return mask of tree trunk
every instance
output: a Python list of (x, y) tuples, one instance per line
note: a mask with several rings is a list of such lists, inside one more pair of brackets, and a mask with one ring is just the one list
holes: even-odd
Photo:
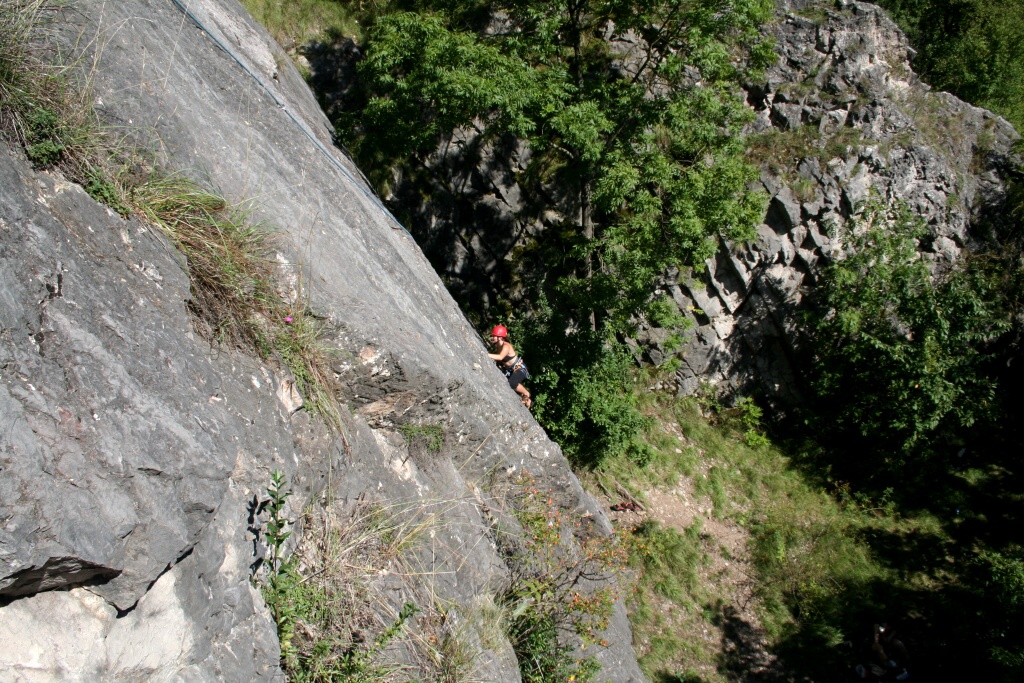
[[(591, 247), (595, 236), (595, 230), (592, 218), (591, 189), (588, 179), (584, 177), (581, 181), (580, 196), (580, 223), (582, 227), (583, 235), (588, 245), (587, 253), (584, 258), (583, 271), (583, 276), (587, 283), (591, 287), (596, 255)], [(589, 326), (592, 332), (596, 332), (596, 312), (592, 307), (588, 313)]]

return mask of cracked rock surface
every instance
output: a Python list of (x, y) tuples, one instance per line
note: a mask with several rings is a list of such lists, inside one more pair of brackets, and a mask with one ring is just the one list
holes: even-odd
[[(189, 286), (176, 255), (162, 238), (135, 221), (126, 221), (91, 200), (79, 186), (31, 170), (28, 164), (4, 145), (0, 176), (0, 425), (0, 649), (0, 675), (4, 680), (131, 679), (172, 668), (202, 670), (204, 659), (216, 648), (243, 658), (238, 674), (257, 680), (276, 677), (276, 636), (270, 621), (255, 609), (260, 600), (247, 583), (244, 489), (260, 479), (253, 470), (272, 466), (275, 452), (294, 450), (291, 426), (275, 400), (251, 391), (251, 375), (263, 370), (244, 358), (218, 358), (192, 331), (185, 305)], [(228, 627), (215, 642), (204, 633), (217, 624)], [(267, 652), (258, 660), (244, 654), (255, 643)]]
[[(293, 492), (287, 512), (295, 520), (309, 503), (352, 504), (356, 501), (449, 501), (420, 557), (435, 573), (437, 598), (462, 606), (499, 589), (509, 572), (484, 509), (496, 509), (489, 482), (527, 468), (542, 486), (555, 488), (562, 506), (590, 516), (598, 533), (611, 531), (605, 516), (579, 484), (565, 460), (485, 357), (485, 348), (411, 237), (384, 212), (349, 159), (331, 146), (331, 128), (299, 74), (271, 38), (232, 0), (194, 0), (187, 4), (201, 28), (169, 0), (78, 1), (65, 34), (102, 49), (90, 78), (101, 117), (156, 150), (162, 166), (188, 173), (235, 202), (251, 201), (252, 215), (278, 230), (277, 248), (292, 291), (327, 321), (341, 395), (349, 404), (340, 434), (332, 434), (300, 408), (289, 374), (228, 347), (212, 346), (195, 334), (188, 311), (189, 287), (180, 256), (163, 237), (134, 220), (124, 220), (57, 175), (33, 170), (19, 152), (0, 145), (0, 600), (0, 681), (282, 680), (275, 628), (250, 577), (265, 556), (257, 511), (275, 469), (285, 472)], [(618, 683), (641, 682), (624, 610), (619, 603), (601, 651), (602, 678)], [(516, 682), (519, 672), (509, 647), (478, 652), (479, 677)], [(445, 443), (440, 455), (408, 445), (397, 430), (404, 424), (441, 424)]]

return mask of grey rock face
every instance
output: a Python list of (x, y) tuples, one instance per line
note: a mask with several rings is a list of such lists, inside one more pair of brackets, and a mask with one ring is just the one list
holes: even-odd
[[(500, 585), (508, 574), (482, 510), (495, 472), (528, 467), (541, 484), (558, 489), (562, 505), (590, 514), (606, 532), (604, 515), (580, 487), (564, 458), (487, 361), (483, 345), (410, 236), (384, 212), (349, 159), (331, 146), (331, 130), (314, 98), (281, 51), (233, 0), (188, 2), (202, 30), (172, 2), (82, 0), (67, 17), (92, 45), (103, 45), (92, 80), (99, 112), (147, 144), (159, 141), (160, 163), (203, 179), (233, 201), (252, 200), (253, 215), (280, 230), (278, 249), (294, 291), (331, 325), (338, 381), (353, 410), (335, 436), (298, 407), (288, 374), (227, 348), (212, 347), (194, 334), (186, 305), (190, 295), (180, 256), (164, 239), (136, 221), (124, 221), (57, 176), (33, 171), (19, 154), (0, 146), (0, 649), (0, 679), (13, 681), (102, 680), (280, 681), (276, 632), (250, 576), (264, 554), (255, 508), (276, 469), (285, 472), (294, 491), (288, 512), (293, 519), (309, 502), (448, 500), (434, 544), (421, 552), (437, 574), (436, 596), (464, 606)], [(641, 681), (622, 605), (607, 636), (612, 645), (598, 654), (608, 681)], [(411, 449), (395, 430), (411, 421), (443, 424), (446, 447), (439, 456)], [(515, 681), (518, 673), (508, 650), (477, 653), (482, 678)]]
[[(234, 680), (276, 678), (276, 633), (270, 621), (255, 608), (262, 600), (248, 588), (244, 489), (259, 486), (280, 452), (295, 452), (293, 426), (271, 392), (253, 394), (251, 381), (268, 371), (230, 353), (218, 359), (192, 331), (185, 306), (189, 285), (176, 255), (162, 238), (135, 221), (125, 221), (90, 199), (80, 187), (32, 170), (5, 146), (0, 167), (0, 291), (0, 419), (5, 437), (0, 443), (0, 517), (3, 521), (0, 588), (0, 671), (5, 680), (131, 680), (169, 670), (201, 669), (216, 644), (205, 631), (221, 629), (220, 639), (243, 656)], [(254, 658), (250, 642), (261, 648)]]
[[(902, 202), (927, 222), (933, 241), (923, 246), (934, 260), (951, 264), (971, 244), (970, 227), (978, 207), (997, 201), (1004, 191), (998, 170), (1018, 136), (1008, 122), (945, 93), (934, 93), (913, 74), (909, 61), (913, 53), (900, 29), (876, 6), (858, 2), (831, 4), (789, 2), (773, 30), (781, 60), (766, 73), (765, 82), (748, 88), (748, 99), (758, 116), (748, 129), (767, 160), (761, 184), (771, 201), (756, 243), (723, 246), (715, 262), (728, 258), (746, 272), (741, 290), (722, 296), (721, 278), (713, 267), (698, 279), (713, 300), (684, 295), (678, 299), (682, 309), (695, 305), (711, 313), (683, 351), (684, 363), (677, 375), (682, 393), (691, 393), (702, 382), (714, 383), (723, 394), (759, 390), (783, 404), (801, 401), (794, 360), (799, 354), (798, 310), (818, 271), (843, 250), (835, 229), (847, 223), (861, 203), (873, 196), (885, 202)], [(786, 136), (805, 135), (806, 146), (792, 158), (779, 158), (774, 150), (793, 148), (782, 144)], [(715, 365), (689, 361), (707, 357), (709, 348), (716, 348)]]

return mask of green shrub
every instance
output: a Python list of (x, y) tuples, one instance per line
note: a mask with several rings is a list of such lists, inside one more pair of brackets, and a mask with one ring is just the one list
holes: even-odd
[(30, 114), (26, 120), (26, 151), (29, 159), (39, 166), (54, 166), (60, 162), (67, 150), (62, 141), (61, 122), (53, 112), (40, 108)]
[(818, 308), (812, 320), (814, 359), (813, 384), (821, 403), (823, 426), (847, 438), (855, 437), (876, 445), (897, 461), (925, 447), (938, 435), (967, 427), (995, 416), (995, 378), (986, 373), (986, 346), (1009, 329), (1009, 318), (1001, 306), (995, 282), (983, 268), (972, 268), (971, 262), (935, 274), (919, 253), (918, 241), (927, 235), (922, 224), (902, 208), (869, 204), (857, 220), (860, 227), (839, 236), (849, 244), (847, 255), (825, 270), (819, 290)]
[(1024, 616), (1024, 548), (1018, 545), (1011, 545), (1000, 551), (982, 549), (974, 559), (975, 583), (984, 605), (981, 636), (985, 639), (990, 657), (1004, 680), (1016, 680), (1024, 673), (1024, 646), (1021, 639), (1024, 634), (1022, 627)]
[[(535, 416), (575, 465), (593, 467), (604, 459), (624, 454), (640, 463), (650, 459), (650, 451), (639, 437), (650, 422), (639, 410), (633, 390), (635, 379), (635, 365), (625, 346), (613, 343), (605, 344), (582, 335), (573, 340), (564, 338), (563, 347), (553, 352), (559, 354), (540, 366), (530, 382), (538, 395), (534, 409)], [(535, 343), (527, 347), (540, 351)]]

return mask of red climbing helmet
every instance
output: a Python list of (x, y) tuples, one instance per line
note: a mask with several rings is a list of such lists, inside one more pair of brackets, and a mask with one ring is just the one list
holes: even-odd
[(505, 326), (501, 325), (498, 325), (493, 328), (491, 332), (491, 336), (495, 336), (501, 338), (508, 338), (508, 332)]

